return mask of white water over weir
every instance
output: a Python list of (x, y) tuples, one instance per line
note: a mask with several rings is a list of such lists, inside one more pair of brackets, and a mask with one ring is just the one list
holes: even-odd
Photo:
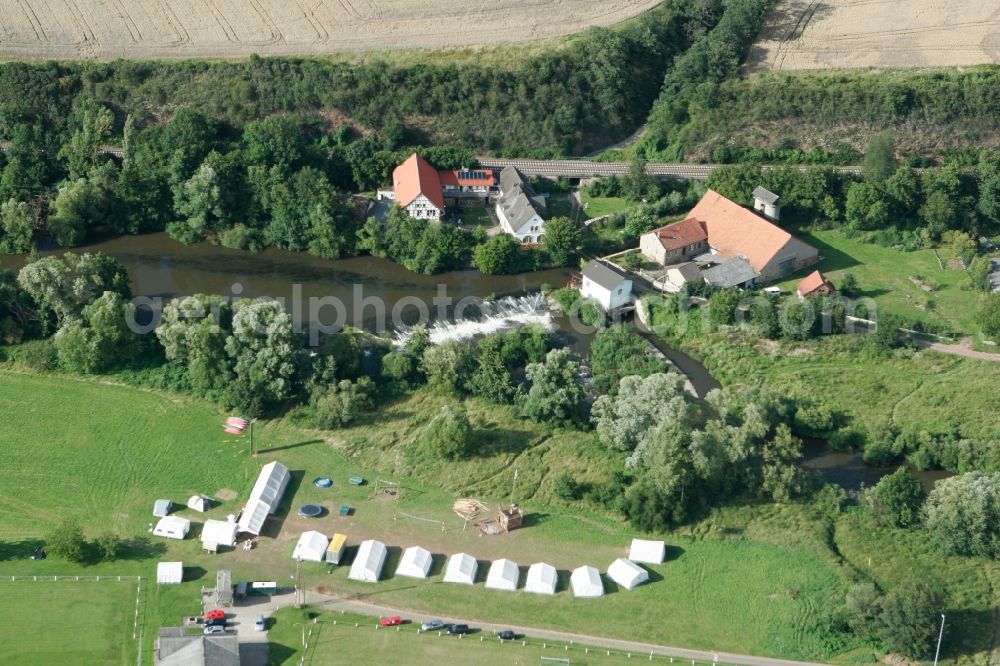
[[(518, 297), (506, 297), (493, 301), (478, 301), (475, 308), (468, 308), (480, 316), (430, 322), (427, 326), (430, 340), (434, 345), (453, 340), (465, 340), (527, 325), (539, 325), (550, 330), (554, 326), (545, 296), (540, 293), (531, 295)], [(394, 341), (397, 347), (402, 347), (412, 334), (412, 327), (397, 332)]]

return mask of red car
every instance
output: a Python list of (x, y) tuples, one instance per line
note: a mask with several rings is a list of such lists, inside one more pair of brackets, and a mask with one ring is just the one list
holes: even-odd
[(401, 617), (397, 615), (392, 615), (394, 616), (382, 617), (380, 618), (380, 622), (381, 626), (386, 626), (386, 627), (402, 625), (403, 621)]
[(204, 618), (207, 620), (214, 620), (225, 619), (225, 612), (221, 609), (214, 609), (204, 613)]

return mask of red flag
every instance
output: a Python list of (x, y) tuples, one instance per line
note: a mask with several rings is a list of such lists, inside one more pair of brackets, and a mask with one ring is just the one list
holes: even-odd
[(242, 435), (248, 426), (249, 425), (247, 421), (238, 417), (229, 417), (223, 426), (226, 433), (236, 435)]

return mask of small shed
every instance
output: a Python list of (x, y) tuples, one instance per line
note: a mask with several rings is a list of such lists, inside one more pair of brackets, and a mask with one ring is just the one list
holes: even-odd
[(595, 567), (589, 566), (581, 566), (572, 572), (570, 578), (571, 587), (574, 597), (579, 598), (594, 598), (604, 596), (604, 591), (603, 582), (599, 572)]
[(665, 542), (658, 540), (645, 540), (636, 538), (632, 540), (628, 558), (631, 562), (654, 564), (662, 564), (665, 558)]
[(488, 573), (485, 585), (485, 588), (506, 591), (516, 591), (519, 583), (520, 573), (518, 565), (514, 562), (508, 559), (501, 559), (493, 562)]
[(775, 221), (779, 220), (781, 205), (779, 196), (763, 187), (759, 185), (752, 193), (754, 200), (754, 209), (770, 220)]
[(525, 587), (525, 591), (538, 594), (552, 595), (555, 594), (558, 581), (557, 570), (552, 566), (545, 563), (535, 563), (529, 567), (526, 578)]
[(800, 299), (810, 296), (819, 295), (831, 295), (837, 292), (833, 285), (820, 271), (816, 270), (811, 273), (798, 283), (797, 288), (797, 294)]
[(521, 509), (515, 504), (505, 506), (500, 506), (498, 512), (497, 521), (501, 529), (506, 532), (522, 527), (523, 517)]
[(238, 529), (238, 525), (234, 522), (215, 520), (206, 520), (203, 527), (201, 535), (201, 540), (205, 549), (216, 552), (219, 546), (235, 547), (236, 539)]
[(348, 575), (348, 579), (364, 582), (378, 582), (387, 554), (386, 546), (382, 542), (375, 540), (367, 540), (362, 542), (355, 557)]
[(405, 550), (395, 573), (399, 576), (422, 579), (427, 577), (432, 564), (432, 556), (429, 551), (421, 547), (414, 546)]
[(225, 606), (231, 606), (233, 602), (233, 594), (232, 575), (230, 570), (218, 570), (216, 580), (216, 598), (218, 605)]
[(644, 568), (625, 558), (619, 558), (612, 563), (608, 569), (608, 576), (617, 584), (628, 591), (649, 580), (649, 573)]
[(325, 558), (329, 543), (329, 539), (323, 534), (314, 530), (303, 533), (300, 537), (292, 553), (292, 559), (296, 560), (316, 562), (323, 562)]
[(180, 584), (183, 580), (183, 562), (159, 562), (157, 565), (157, 584)]
[(474, 557), (465, 553), (459, 553), (451, 556), (448, 561), (443, 579), (444, 582), (470, 585), (474, 584), (478, 563)]
[(174, 504), (169, 499), (158, 499), (154, 502), (153, 513), (153, 517), (162, 518), (170, 514)]
[(341, 533), (336, 533), (332, 535), (326, 554), (326, 562), (330, 564), (339, 564), (346, 547), (346, 535)]
[(156, 525), (153, 530), (153, 535), (169, 538), (181, 540), (185, 538), (190, 529), (190, 520), (177, 516), (164, 516)]
[(198, 512), (205, 512), (214, 506), (211, 499), (202, 495), (194, 495), (189, 498), (187, 502), (187, 507)]

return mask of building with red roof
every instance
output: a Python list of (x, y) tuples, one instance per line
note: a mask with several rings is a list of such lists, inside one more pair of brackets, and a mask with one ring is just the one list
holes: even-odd
[(797, 293), (800, 298), (816, 295), (831, 295), (837, 292), (833, 285), (820, 271), (816, 270), (800, 281), (797, 287)]
[(640, 237), (640, 249), (646, 256), (662, 265), (679, 263), (709, 251), (708, 238), (704, 225), (693, 217), (656, 229)]
[(445, 206), (442, 185), (438, 171), (418, 154), (414, 153), (404, 162), (395, 168), (392, 175), (393, 187), (393, 195), (397, 205), (406, 210), (411, 217), (418, 219), (426, 219), (439, 220), (445, 212)]

